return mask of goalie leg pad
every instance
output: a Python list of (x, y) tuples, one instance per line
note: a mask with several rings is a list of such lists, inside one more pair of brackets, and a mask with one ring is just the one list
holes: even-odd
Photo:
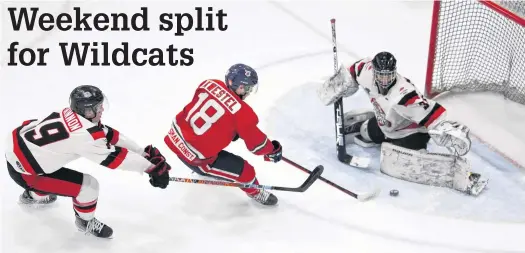
[[(470, 166), (466, 159), (451, 155), (446, 154), (428, 153), (424, 151), (413, 150), (401, 147), (386, 142), (382, 144), (380, 162), (380, 168), (381, 172), (390, 176), (407, 181), (434, 186), (446, 187), (470, 194), (477, 195), (483, 189), (486, 184), (481, 185), (486, 181), (474, 182), (471, 175)], [(476, 190), (474, 193), (472, 189)]]

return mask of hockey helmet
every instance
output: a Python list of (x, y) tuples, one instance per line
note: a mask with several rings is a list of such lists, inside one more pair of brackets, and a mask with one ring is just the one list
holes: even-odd
[(235, 91), (242, 86), (244, 90), (244, 93), (238, 95), (242, 98), (240, 99), (244, 99), (249, 95), (257, 92), (258, 86), (258, 76), (256, 71), (251, 67), (244, 64), (239, 63), (231, 66), (228, 70), (225, 76), (225, 80), (226, 84), (231, 90)]
[(98, 114), (108, 107), (103, 104), (107, 103), (107, 99), (101, 90), (97, 87), (90, 85), (82, 85), (77, 87), (71, 92), (69, 100), (70, 108), (76, 113), (87, 119), (92, 121)]
[(397, 75), (396, 66), (396, 59), (391, 53), (387, 52), (381, 52), (376, 54), (372, 61), (373, 68), (374, 72), (374, 81), (378, 87), (379, 91), (384, 95), (388, 92), (389, 88), (395, 83)]

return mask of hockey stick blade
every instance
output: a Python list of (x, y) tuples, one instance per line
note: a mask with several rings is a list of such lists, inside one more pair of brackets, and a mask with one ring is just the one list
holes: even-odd
[(357, 199), (362, 202), (367, 201), (375, 197), (380, 193), (380, 189), (378, 188), (376, 188), (371, 192), (357, 195)]
[(324, 168), (322, 165), (318, 165), (312, 172), (308, 178), (305, 181), (299, 188), (303, 192), (307, 190), (316, 180), (320, 177), (324, 170)]
[(361, 157), (353, 156), (352, 157), (350, 160), (349, 165), (355, 167), (364, 168), (368, 168), (370, 164), (370, 159), (365, 157)]
[(320, 177), (324, 170), (324, 168), (322, 165), (318, 165), (310, 174), (308, 178), (306, 179), (302, 185), (296, 188), (289, 188), (276, 186), (271, 189), (279, 190), (282, 190), (296, 192), (304, 192)]
[(370, 162), (371, 161), (370, 158), (354, 156), (346, 154), (348, 155), (344, 156), (344, 159), (340, 159), (340, 161), (346, 164), (354, 167), (363, 168), (369, 168)]

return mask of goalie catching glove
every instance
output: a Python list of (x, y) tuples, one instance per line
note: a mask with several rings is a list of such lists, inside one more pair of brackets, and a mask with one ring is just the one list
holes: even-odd
[(347, 97), (352, 95), (358, 91), (359, 85), (356, 80), (352, 77), (347, 67), (343, 64), (341, 64), (336, 74), (332, 76), (321, 85), (317, 90), (317, 94), (322, 103), (326, 106), (332, 104), (337, 100), (342, 97)]
[(471, 142), (469, 134), (470, 131), (468, 127), (457, 122), (453, 121), (442, 121), (428, 131), (429, 134), (436, 144), (445, 147), (455, 150), (454, 151), (457, 155), (462, 156), (466, 155), (469, 151), (471, 147)]

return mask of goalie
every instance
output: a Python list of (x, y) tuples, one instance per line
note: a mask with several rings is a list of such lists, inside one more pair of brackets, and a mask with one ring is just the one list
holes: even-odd
[[(487, 179), (482, 178), (480, 174), (471, 172), (469, 163), (463, 156), (469, 152), (471, 144), (468, 127), (453, 121), (447, 120), (445, 108), (435, 101), (425, 98), (408, 79), (397, 73), (395, 56), (388, 52), (379, 52), (373, 59), (368, 58), (357, 61), (348, 68), (342, 64), (336, 74), (324, 82), (318, 90), (318, 96), (325, 105), (331, 105), (340, 98), (354, 95), (361, 86), (368, 95), (373, 107), (373, 111), (359, 110), (351, 111), (344, 113), (344, 134), (353, 138), (354, 143), (363, 147), (381, 146), (380, 170), (386, 174), (401, 179), (412, 182), (455, 189), (470, 195), (478, 195), (488, 183)], [(430, 153), (426, 150), (429, 139), (433, 139), (436, 144), (447, 148), (451, 154)]]

